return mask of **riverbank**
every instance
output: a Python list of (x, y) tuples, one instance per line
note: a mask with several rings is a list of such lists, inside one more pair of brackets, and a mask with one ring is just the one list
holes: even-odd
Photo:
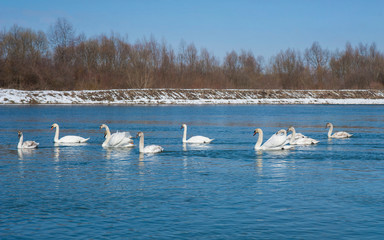
[(234, 89), (126, 89), (104, 90), (61, 91), (42, 90), (40, 91), (29, 91), (10, 89), (0, 89), (0, 104), (126, 104), (130, 105), (143, 104), (384, 104), (384, 90), (255, 90), (244, 89), (240, 90)]

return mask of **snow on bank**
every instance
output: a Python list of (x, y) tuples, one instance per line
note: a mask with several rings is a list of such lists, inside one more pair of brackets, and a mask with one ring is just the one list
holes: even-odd
[(129, 104), (133, 105), (138, 104), (384, 104), (384, 90), (257, 90), (215, 89), (138, 89), (104, 90), (62, 91), (52, 91), (48, 90), (40, 91), (29, 91), (10, 89), (0, 89), (0, 104)]

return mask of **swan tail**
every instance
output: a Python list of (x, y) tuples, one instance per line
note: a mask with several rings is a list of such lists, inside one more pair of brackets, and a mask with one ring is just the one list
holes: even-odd
[(88, 141), (90, 138), (87, 138), (82, 140), (81, 139), (80, 143), (84, 143)]

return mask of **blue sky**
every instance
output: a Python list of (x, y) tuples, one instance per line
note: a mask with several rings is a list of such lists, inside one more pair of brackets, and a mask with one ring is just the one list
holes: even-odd
[(346, 42), (350, 42), (354, 46), (361, 42), (367, 44), (375, 42), (381, 52), (384, 48), (384, 1), (376, 0), (243, 0), (140, 0), (114, 0), (104, 1), (94, 0), (90, 1), (86, 0), (47, 1), (43, 0), (1, 0), (0, 5), (0, 29), (9, 29), (13, 24), (46, 32), (58, 17), (65, 17), (75, 28), (77, 33), (83, 33), (88, 37), (92, 37), (102, 34), (118, 33), (122, 36), (128, 36), (129, 42), (134, 42), (138, 39), (148, 38), (152, 35), (160, 42), (164, 40), (177, 51), (182, 39), (188, 44), (193, 42), (198, 49), (205, 48), (221, 60), (230, 51), (250, 50), (257, 56), (261, 55), (268, 59), (280, 51), (290, 48), (302, 51), (311, 46), (314, 41), (319, 42), (322, 47), (333, 51), (337, 49), (344, 49)]

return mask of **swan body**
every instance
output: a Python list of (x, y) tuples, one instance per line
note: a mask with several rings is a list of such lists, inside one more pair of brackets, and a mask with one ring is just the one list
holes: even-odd
[[(287, 134), (286, 144), (290, 144), (290, 143), (293, 136), (293, 138), (293, 141), (295, 141), (301, 138), (306, 138), (308, 137), (304, 135), (301, 133), (297, 133), (294, 135), (294, 137), (292, 133), (288, 135)], [(287, 131), (288, 133), (288, 130)]]
[(23, 143), (23, 133), (20, 131), (18, 131), (19, 142), (17, 146), (18, 149), (30, 149), (37, 148), (39, 144), (40, 143), (38, 143), (34, 141), (24, 141)]
[(290, 126), (287, 131), (292, 131), (292, 134), (289, 143), (292, 145), (307, 145), (318, 144), (316, 143), (320, 142), (312, 138), (307, 137), (301, 134), (302, 135), (298, 137), (295, 135), (297, 135), (294, 127)]
[(263, 131), (259, 128), (258, 128), (254, 130), (254, 134), (253, 135), (259, 134), (258, 139), (255, 145), (255, 150), (283, 150), (292, 148), (292, 146), (286, 145), (287, 143), (287, 139), (286, 130), (283, 129), (274, 134), (262, 145), (263, 137)]
[(100, 129), (105, 128), (105, 140), (102, 145), (102, 147), (134, 147), (132, 137), (129, 132), (118, 132), (111, 134), (109, 128), (106, 124), (102, 124), (100, 127)]
[(329, 138), (334, 138), (339, 139), (344, 138), (348, 138), (352, 136), (352, 134), (342, 131), (336, 132), (333, 134), (332, 135), (333, 128), (333, 124), (331, 123), (327, 123), (326, 126), (327, 129), (329, 126), (328, 137)]
[(54, 128), (56, 128), (56, 130), (54, 138), (54, 142), (57, 143), (84, 143), (90, 139), (88, 138), (84, 138), (79, 136), (75, 136), (71, 135), (65, 136), (59, 139), (59, 125), (55, 123), (51, 126), (51, 130)]
[(136, 137), (140, 137), (139, 146), (139, 152), (142, 153), (158, 153), (163, 151), (164, 150), (161, 146), (157, 145), (151, 145), (144, 147), (144, 133), (142, 132), (138, 132)]
[[(293, 136), (293, 139), (307, 138), (307, 136), (306, 136), (301, 133), (295, 133), (295, 135), (291, 134), (287, 135), (287, 140), (288, 140), (290, 141)], [(288, 133), (288, 130), (287, 131)]]
[(209, 143), (214, 140), (207, 137), (201, 136), (194, 136), (188, 139), (188, 140), (186, 139), (187, 131), (187, 126), (186, 124), (182, 124), (181, 128), (184, 128), (183, 136), (182, 141), (184, 143), (194, 143), (196, 144)]

